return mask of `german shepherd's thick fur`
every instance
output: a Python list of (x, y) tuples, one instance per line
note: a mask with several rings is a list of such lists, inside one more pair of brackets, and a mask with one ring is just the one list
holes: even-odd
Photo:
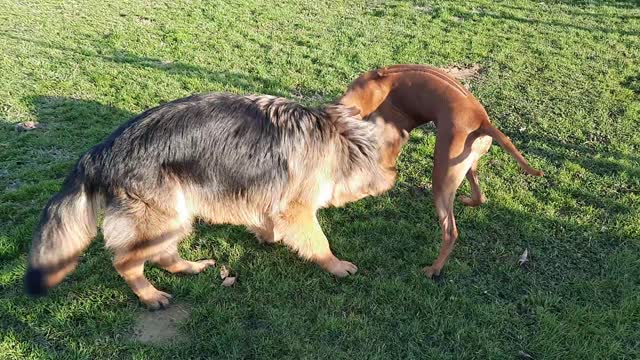
[(170, 295), (156, 289), (143, 275), (144, 262), (151, 262), (173, 273), (198, 273), (213, 264), (212, 260), (186, 261), (177, 252), (177, 243), (190, 233), (193, 220), (197, 217), (209, 222), (244, 225), (262, 241), (271, 243), (282, 241), (302, 257), (312, 261), (337, 277), (356, 273), (356, 266), (333, 255), (316, 217), (318, 208), (340, 205), (389, 190), (395, 182), (396, 170), (381, 164), (380, 129), (374, 124), (361, 120), (356, 111), (338, 104), (312, 110), (285, 99), (266, 96), (243, 96), (216, 93), (187, 97), (148, 110), (118, 128), (111, 136), (82, 155), (64, 183), (62, 190), (51, 199), (44, 209), (33, 242), (25, 281), (28, 294), (42, 294), (61, 281), (77, 264), (77, 259), (97, 233), (97, 217), (104, 210), (103, 233), (106, 247), (114, 253), (113, 265), (143, 303), (153, 309), (168, 305)]

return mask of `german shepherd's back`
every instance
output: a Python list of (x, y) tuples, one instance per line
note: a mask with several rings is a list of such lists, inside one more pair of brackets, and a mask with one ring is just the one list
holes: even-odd
[(306, 258), (315, 261), (332, 273), (342, 276), (355, 272), (355, 266), (334, 257), (315, 217), (318, 208), (330, 205), (338, 205), (387, 190), (395, 181), (395, 169), (386, 169), (380, 165), (379, 141), (376, 126), (354, 117), (351, 110), (338, 105), (317, 109), (309, 109), (287, 100), (268, 96), (240, 96), (228, 94), (193, 95), (146, 111), (121, 126), (111, 136), (82, 155), (59, 192), (46, 205), (35, 233), (25, 281), (28, 294), (41, 294), (58, 283), (76, 266), (78, 257), (96, 234), (98, 212), (104, 210), (103, 232), (106, 246), (115, 253), (114, 265), (141, 300), (152, 308), (167, 305), (169, 295), (155, 289), (141, 273), (146, 260), (173, 272), (196, 273), (211, 265), (213, 261), (192, 262), (179, 258), (176, 243), (190, 232), (193, 218), (200, 217), (212, 223), (244, 224), (261, 239), (270, 242), (282, 241)]

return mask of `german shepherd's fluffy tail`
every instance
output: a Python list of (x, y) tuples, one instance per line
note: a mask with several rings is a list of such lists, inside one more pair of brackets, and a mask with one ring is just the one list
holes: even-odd
[(79, 255), (83, 252), (97, 233), (97, 214), (102, 207), (102, 196), (99, 192), (90, 190), (89, 183), (86, 179), (84, 163), (89, 160), (87, 155), (84, 155), (67, 178), (61, 191), (50, 200), (42, 212), (37, 230), (34, 235), (25, 281), (26, 292), (31, 295), (45, 295), (48, 289), (59, 283), (69, 273), (76, 267)]

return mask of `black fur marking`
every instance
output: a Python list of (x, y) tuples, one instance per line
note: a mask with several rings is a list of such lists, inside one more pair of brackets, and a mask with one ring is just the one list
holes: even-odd
[(48, 289), (45, 285), (44, 280), (44, 275), (42, 271), (35, 268), (29, 267), (26, 273), (25, 278), (25, 291), (28, 295), (33, 296), (42, 296), (46, 295)]
[[(151, 189), (161, 189), (168, 175), (173, 175), (182, 180), (205, 186), (214, 193), (225, 194), (240, 194), (267, 184), (273, 190), (285, 188), (288, 177), (288, 160), (292, 153), (303, 151), (314, 151), (313, 147), (326, 142), (335, 131), (336, 122), (332, 120), (334, 108), (318, 109), (309, 109), (289, 100), (267, 96), (243, 96), (221, 93), (196, 95), (164, 104), (146, 111), (124, 124), (102, 143), (95, 146), (79, 159), (78, 169), (85, 177), (85, 186), (90, 190), (108, 191), (118, 188), (144, 193)], [(355, 127), (365, 127), (366, 122), (352, 121)], [(375, 148), (372, 132), (366, 140)], [(350, 133), (352, 129), (337, 129), (339, 133)]]

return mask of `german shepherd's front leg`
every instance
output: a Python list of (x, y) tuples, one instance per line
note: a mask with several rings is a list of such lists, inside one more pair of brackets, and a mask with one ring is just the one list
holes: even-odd
[(341, 260), (334, 256), (330, 249), (328, 241), (321, 228), (317, 219), (316, 214), (317, 209), (300, 204), (291, 205), (285, 213), (281, 214), (274, 219), (274, 228), (276, 232), (283, 235), (283, 242), (298, 253), (302, 257), (316, 263), (324, 269), (334, 275), (340, 277), (344, 277), (357, 272), (357, 267), (350, 262)]

